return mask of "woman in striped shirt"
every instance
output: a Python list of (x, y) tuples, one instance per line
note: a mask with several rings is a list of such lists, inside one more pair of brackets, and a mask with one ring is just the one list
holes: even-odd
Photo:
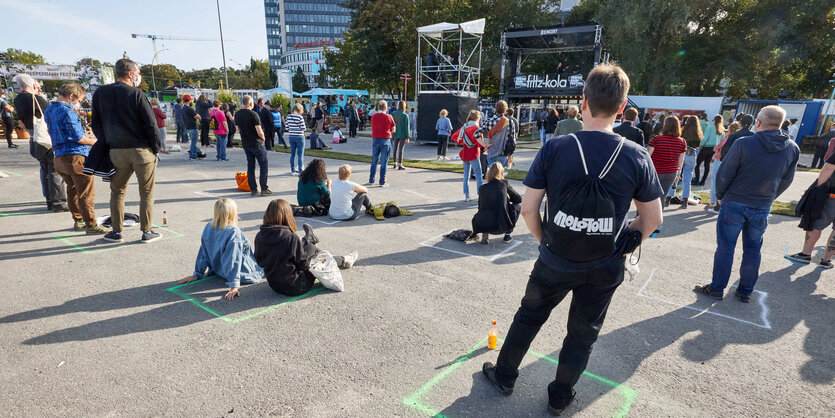
[[(305, 145), (305, 139), (304, 134), (306, 127), (302, 114), (304, 111), (302, 104), (298, 103), (293, 108), (291, 114), (286, 117), (286, 124), (285, 129), (288, 135), (288, 142), (290, 143), (291, 153), (290, 163), (291, 167), (291, 172), (295, 174), (301, 172), (304, 166), (303, 161)], [(296, 168), (296, 160), (298, 163), (298, 171)]]
[[(664, 121), (663, 127), (658, 135), (651, 140), (647, 148), (648, 153), (651, 157), (663, 190), (668, 192), (676, 180), (683, 164), (686, 148), (686, 142), (681, 136), (681, 129), (678, 118), (674, 116), (667, 116)], [(664, 207), (668, 206), (670, 201), (669, 195), (665, 200)]]

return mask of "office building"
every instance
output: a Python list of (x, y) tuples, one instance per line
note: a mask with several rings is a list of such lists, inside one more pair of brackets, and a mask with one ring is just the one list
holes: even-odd
[(343, 0), (264, 0), (268, 51), (270, 68), (274, 70), (281, 68), (290, 69), (295, 73), (297, 68), (301, 68), (307, 76), (311, 87), (316, 86), (315, 77), (317, 66), (321, 67), (324, 47), (333, 48), (334, 43), (343, 39), (350, 20), (349, 10), (340, 6)]

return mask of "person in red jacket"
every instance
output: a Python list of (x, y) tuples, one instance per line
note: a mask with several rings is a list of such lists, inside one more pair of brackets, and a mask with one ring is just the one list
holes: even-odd
[(468, 115), (467, 121), (464, 126), (453, 134), (452, 140), (462, 146), (459, 156), (463, 163), (463, 184), (464, 200), (467, 201), (471, 200), (469, 192), (469, 176), (474, 173), (477, 184), (477, 192), (481, 188), (483, 180), (482, 173), (482, 168), (480, 162), (481, 149), (486, 146), (481, 135), (476, 133), (479, 128), (479, 122), (482, 118), (480, 110), (471, 110)]
[(154, 98), (149, 101), (153, 107), (153, 110), (156, 122), (156, 125), (159, 131), (160, 139), (160, 152), (164, 153), (168, 153), (165, 143), (166, 137), (166, 129), (165, 120), (167, 116), (165, 114), (160, 108), (160, 103), (158, 99)]

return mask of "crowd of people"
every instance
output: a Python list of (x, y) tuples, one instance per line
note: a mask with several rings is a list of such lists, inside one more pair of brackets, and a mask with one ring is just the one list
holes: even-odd
[[(729, 282), (736, 242), (742, 234), (743, 254), (736, 299), (748, 303), (759, 275), (760, 251), (772, 202), (792, 183), (800, 151), (786, 131), (784, 109), (767, 105), (755, 115), (740, 114), (726, 127), (723, 117), (660, 115), (656, 120), (626, 106), (630, 78), (616, 65), (601, 64), (586, 77), (581, 107), (569, 106), (562, 119), (554, 108), (537, 117), (542, 145), (525, 177), (526, 194), (520, 195), (505, 178), (519, 134), (519, 122), (502, 99), (486, 121), (479, 110), (471, 110), (463, 127), (454, 131), (445, 109), (437, 119), (438, 159), (445, 159), (449, 140), (461, 146), (464, 200), (471, 200), (470, 179), (475, 177), (479, 204), (468, 238), (487, 244), (491, 234), (510, 242), (520, 216), (541, 247), (520, 305), (495, 364), (485, 363), (481, 372), (504, 395), (512, 394), (522, 359), (550, 313), (571, 291), (573, 298), (555, 380), (548, 387), (549, 411), (559, 414), (575, 399), (574, 386), (587, 364), (612, 297), (624, 278), (624, 260), (662, 226), (662, 211), (677, 198), (683, 209), (691, 204), (691, 186), (711, 185), (710, 211), (717, 214), (717, 241), (711, 283), (694, 287), (698, 294), (721, 300)], [(227, 161), (226, 148), (238, 132), (247, 161), (248, 181), (252, 195), (269, 195), (267, 150), (279, 143), (290, 149), (290, 169), (297, 177), (297, 206), (278, 198), (269, 202), (253, 246), (238, 227), (236, 202), (225, 197), (215, 201), (213, 219), (204, 227), (193, 273), (179, 283), (203, 279), (214, 273), (226, 280), (226, 300), (240, 296), (240, 285), (266, 280), (275, 292), (292, 296), (303, 294), (315, 285), (309, 262), (321, 253), (314, 230), (305, 223), (303, 237), (299, 237), (294, 216), (328, 216), (337, 221), (352, 221), (373, 208), (366, 186), (388, 187), (387, 167), (394, 149), (394, 168), (402, 170), (404, 146), (414, 137), (415, 118), (403, 100), (390, 113), (386, 100), (369, 109), (372, 136), (370, 177), (364, 186), (351, 181), (353, 166), (340, 165), (336, 180), (328, 179), (325, 161), (317, 157), (304, 164), (305, 134), (309, 125), (311, 146), (323, 144), (318, 135), (325, 127), (319, 103), (308, 110), (296, 103), (285, 116), (282, 107), (244, 95), (239, 106), (199, 96), (195, 105), (187, 94), (174, 107), (178, 142), (190, 142), (189, 159), (199, 158), (197, 141), (209, 146), (209, 130), (216, 136), (217, 159)], [(124, 196), (128, 181), (136, 175), (140, 198), (141, 243), (150, 243), (162, 237), (151, 228), (158, 153), (165, 151), (165, 114), (136, 87), (142, 82), (138, 64), (125, 58), (115, 64), (116, 82), (95, 90), (89, 128), (75, 111), (86, 94), (79, 84), (64, 84), (51, 104), (41, 97), (38, 83), (26, 74), (14, 79), (22, 93), (13, 102), (32, 138), (29, 151), (40, 163), (42, 190), (50, 210), (71, 212), (75, 230), (104, 235), (104, 241), (123, 242)], [(811, 250), (828, 224), (835, 226), (835, 203), (830, 178), (835, 171), (835, 124), (831, 125), (823, 169), (805, 207), (807, 231), (803, 251), (787, 258), (802, 263), (811, 263)], [(98, 225), (94, 211), (95, 186), (91, 173), (109, 177), (112, 229)], [(364, 109), (350, 101), (344, 114), (350, 138), (362, 127)], [(359, 255), (354, 251), (334, 259), (340, 268), (351, 268)], [(831, 269), (835, 231), (819, 266)], [(633, 204), (638, 214), (630, 220), (627, 215)], [(539, 211), (547, 196), (545, 218)], [(681, 183), (682, 194), (676, 197), (676, 184)]]

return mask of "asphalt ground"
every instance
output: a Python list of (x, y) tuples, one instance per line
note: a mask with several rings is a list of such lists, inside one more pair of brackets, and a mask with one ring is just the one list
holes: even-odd
[[(229, 150), (230, 162), (215, 162), (211, 148), (207, 160), (188, 162), (182, 152), (162, 156), (156, 179), (154, 222), (158, 225), (165, 210), (171, 226), (157, 229), (164, 239), (144, 246), (137, 227), (126, 229), (124, 244), (111, 244), (73, 232), (69, 213), (44, 213), (35, 160), (23, 149), (0, 149), (0, 169), (11, 176), (0, 181), (0, 275), (6, 287), (0, 308), (0, 414), (8, 416), (360, 416), (537, 417), (547, 415), (547, 384), (553, 377), (566, 322), (568, 300), (556, 308), (531, 347), (512, 397), (501, 397), (480, 375), (482, 361), (495, 361), (498, 352), (484, 348), (491, 320), (497, 320), (500, 338), (507, 333), (537, 254), (537, 246), (522, 221), (509, 245), (494, 237), (489, 244), (451, 242), (438, 236), (457, 228), (469, 228), (476, 202), (462, 202), (461, 180), (458, 174), (424, 170), (389, 171), (390, 188), (371, 188), (372, 202), (393, 201), (415, 214), (378, 221), (367, 215), (355, 221), (334, 223), (327, 217), (309, 221), (321, 239), (320, 247), (338, 255), (357, 249), (360, 261), (344, 273), (346, 292), (336, 293), (319, 288), (299, 299), (277, 295), (264, 283), (242, 287), (240, 298), (230, 302), (221, 299), (225, 291), (222, 279), (209, 279), (175, 289), (175, 281), (191, 273), (201, 234), (218, 196), (236, 198), (242, 230), (253, 241), (269, 199), (235, 191), (234, 172), (246, 168), (242, 150)], [(715, 242), (715, 218), (699, 208), (666, 210), (662, 235), (643, 244), (638, 278), (626, 280), (616, 294), (584, 377), (577, 384), (577, 399), (564, 416), (832, 416), (835, 375), (835, 306), (833, 272), (791, 264), (782, 257), (799, 249), (803, 236), (796, 219), (774, 215), (766, 232), (760, 279), (751, 303), (707, 300), (692, 293), (693, 286), (710, 280)], [(294, 202), (297, 178), (289, 176), (289, 154), (270, 153), (272, 196)], [(96, 215), (108, 215), (109, 184), (96, 180)], [(138, 211), (138, 193), (132, 180), (127, 193), (127, 212)], [(369, 164), (352, 163), (356, 182), (366, 182)], [(333, 178), (341, 161), (327, 160), (328, 174)], [(434, 151), (430, 145), (407, 149), (408, 153)], [(737, 250), (733, 283), (741, 260), (741, 243)], [(525, 186), (512, 182), (521, 194)]]

